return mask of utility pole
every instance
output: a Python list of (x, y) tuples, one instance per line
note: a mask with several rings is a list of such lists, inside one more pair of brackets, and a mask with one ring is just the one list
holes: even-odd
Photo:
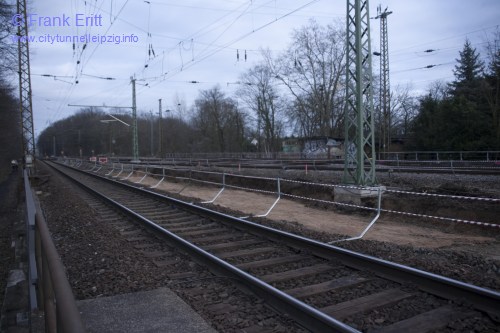
[(132, 113), (133, 121), (132, 125), (133, 133), (133, 162), (137, 162), (139, 161), (138, 156), (139, 156), (138, 147), (138, 143), (137, 122), (137, 118), (136, 97), (136, 81), (135, 77), (131, 77), (132, 89)]
[[(33, 160), (35, 157), (35, 148), (34, 131), (32, 105), (32, 96), (30, 72), (29, 44), (28, 39), (28, 25), (26, 0), (17, 0), (17, 13), (22, 16), (22, 22), (20, 18), (18, 22), (18, 54), (19, 76), (20, 105), (22, 132), (22, 143), (23, 153), (25, 158), (25, 162), (28, 162), (27, 156), (31, 156)], [(20, 40), (22, 36), (23, 41)]]
[(158, 153), (160, 160), (162, 157), (162, 100), (160, 97), (159, 102), (159, 117), (158, 134), (159, 138), (158, 145)]
[(154, 135), (153, 137), (154, 131), (154, 117), (153, 112), (154, 111), (150, 110), (150, 150), (151, 156), (154, 156)]
[(389, 68), (388, 38), (387, 21), (387, 16), (393, 13), (391, 11), (387, 11), (387, 7), (382, 13), (380, 4), (377, 8), (377, 15), (374, 19), (380, 19), (380, 44), (381, 48), (380, 61), (380, 110), (382, 117), (381, 135), (382, 147), (384, 152), (388, 151), (391, 143), (391, 120), (390, 97)]
[(346, 95), (345, 118), (345, 139), (344, 144), (345, 158), (343, 182), (347, 184), (353, 184), (361, 186), (370, 186), (376, 184), (375, 171), (375, 156), (374, 133), (372, 77), (369, 14), (368, 0), (347, 0), (347, 26)]

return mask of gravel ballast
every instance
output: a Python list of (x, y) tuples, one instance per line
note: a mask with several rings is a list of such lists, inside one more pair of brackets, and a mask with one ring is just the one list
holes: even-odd
[[(200, 277), (207, 278), (202, 285), (209, 285), (219, 291), (208, 295), (189, 293), (194, 286), (173, 283), (166, 272), (138, 252), (130, 243), (123, 239), (115, 227), (100, 222), (97, 213), (80, 197), (87, 195), (67, 182), (62, 182), (54, 177), (50, 177), (49, 181), (38, 186), (40, 200), (53, 237), (66, 269), (71, 284), (77, 299), (86, 299), (154, 289), (167, 286), (178, 288), (177, 292), (206, 318), (215, 321), (214, 326), (221, 332), (229, 332), (238, 327), (243, 327), (258, 323), (282, 332), (291, 331), (286, 318), (275, 318), (267, 307), (260, 303), (253, 305), (257, 309), (248, 310), (252, 315), (242, 314), (233, 318), (225, 316), (214, 317), (207, 312), (203, 314), (204, 309), (201, 300), (208, 297), (213, 302), (223, 301), (228, 303), (235, 302), (231, 285), (223, 281), (212, 280), (209, 273), (203, 270), (199, 271)], [(338, 245), (352, 250), (379, 257), (443, 275), (480, 286), (498, 290), (500, 285), (500, 266), (498, 262), (486, 259), (474, 254), (443, 250), (415, 248), (407, 246), (400, 246), (385, 242), (362, 240)], [(328, 241), (340, 236), (312, 231), (298, 224), (273, 221), (262, 218), (254, 221), (319, 240)], [(441, 188), (437, 181), (432, 181), (428, 186), (436, 189)], [(246, 296), (249, 305), (256, 301), (250, 296)], [(495, 196), (495, 190), (482, 194)], [(404, 184), (411, 184), (414, 182), (406, 179)], [(302, 330), (295, 328), (298, 333)]]

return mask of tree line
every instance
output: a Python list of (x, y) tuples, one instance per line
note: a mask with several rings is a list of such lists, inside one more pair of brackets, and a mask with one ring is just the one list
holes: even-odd
[(497, 30), (493, 40), (488, 42), (486, 50), (486, 65), (478, 52), (467, 39), (463, 48), (459, 53), (454, 71), (455, 79), (449, 83), (435, 82), (427, 94), (419, 98), (419, 106), (418, 113), (412, 122), (411, 142), (407, 143), (410, 148), (420, 150), (500, 150), (500, 34)]
[(10, 165), (10, 161), (14, 159), (21, 159), (22, 155), (22, 133), (20, 121), (21, 117), (19, 106), (19, 102), (16, 95), (16, 90), (7, 82), (0, 79), (0, 117), (3, 121), (0, 121), (0, 168), (5, 169)]
[[(206, 152), (281, 152), (281, 142), (286, 136), (303, 137), (327, 136), (342, 140), (344, 128), (345, 81), (345, 24), (338, 23), (322, 26), (312, 19), (308, 24), (293, 31), (291, 41), (286, 50), (277, 54), (262, 49), (262, 61), (240, 75), (237, 92), (229, 97), (219, 85), (200, 91), (190, 108), (179, 103), (184, 110), (161, 119), (145, 113), (138, 118), (139, 150), (140, 156)], [(380, 111), (377, 78), (374, 78), (375, 134), (379, 152), (391, 147), (381, 147), (380, 133), (387, 133), (388, 137), (402, 141), (406, 150), (500, 150), (499, 81), (500, 52), (498, 31), (485, 49), (487, 56), (483, 58), (467, 39), (457, 59), (452, 82), (436, 82), (430, 86), (428, 92), (421, 96), (412, 95), (410, 86), (392, 88), (390, 99), (390, 123), (386, 122)], [(110, 118), (100, 109), (82, 109), (75, 115), (54, 123), (43, 131), (37, 141), (39, 153), (58, 156), (64, 150), (66, 154), (77, 155), (81, 148), (83, 155), (100, 154), (131, 155), (131, 129), (117, 122), (100, 122)], [(132, 121), (128, 114), (111, 113), (130, 125)]]
[(14, 28), (9, 20), (13, 12), (13, 7), (4, 0), (0, 0), (0, 98), (0, 136), (0, 167), (3, 171), (10, 167), (10, 161), (14, 159), (20, 159), (22, 156), (22, 140), (21, 117), (18, 98), (19, 92), (15, 89), (12, 78), (16, 78), (17, 70), (17, 45), (10, 42), (10, 36), (15, 33)]

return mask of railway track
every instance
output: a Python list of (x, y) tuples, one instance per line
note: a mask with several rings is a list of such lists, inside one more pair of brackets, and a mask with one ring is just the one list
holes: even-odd
[[(254, 293), (278, 310), (288, 314), (303, 326), (312, 331), (323, 332), (355, 332), (359, 331), (390, 332), (426, 332), (440, 329), (458, 318), (472, 322), (486, 322), (492, 328), (500, 316), (500, 293), (495, 292), (378, 259), (320, 243), (216, 212), (127, 184), (77, 170), (51, 164), (61, 172), (74, 179), (103, 200), (141, 222), (143, 227), (122, 227), (121, 234), (155, 260), (156, 265), (168, 268), (179, 264), (178, 260), (167, 254), (150, 241), (150, 232), (165, 238), (171, 246), (179, 248), (193, 256), (200, 263), (216, 273), (230, 278)], [(222, 303), (217, 310), (222, 312), (232, 305)], [(112, 219), (111, 223), (123, 223)], [(192, 273), (183, 277), (192, 278)]]
[[(143, 162), (144, 165), (151, 165), (189, 167), (203, 166), (223, 168), (242, 169), (288, 170), (299, 170), (334, 171), (344, 171), (344, 165), (342, 160), (317, 160), (313, 159), (291, 160), (280, 160), (266, 159), (258, 160), (244, 159), (240, 160), (224, 159), (175, 159), (167, 160), (151, 159)], [(376, 172), (391, 173), (417, 173), (448, 174), (485, 175), (500, 175), (500, 165), (498, 161), (471, 161), (449, 160), (437, 161), (433, 160), (425, 161), (403, 160), (377, 160)]]

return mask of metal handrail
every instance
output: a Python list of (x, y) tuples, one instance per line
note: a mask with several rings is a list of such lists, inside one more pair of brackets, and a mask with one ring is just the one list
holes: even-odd
[(29, 251), (36, 252), (36, 265), (38, 276), (37, 284), (39, 296), (43, 301), (38, 305), (45, 314), (45, 332), (81, 333), (86, 332), (70, 285), (66, 275), (64, 267), (50, 235), (50, 233), (39, 204), (29, 184), (29, 177), (25, 171), (25, 189), (26, 201), (32, 203), (27, 206), (28, 216), (34, 216), (34, 226), (32, 226), (35, 236), (35, 240), (32, 244), (28, 244)]

